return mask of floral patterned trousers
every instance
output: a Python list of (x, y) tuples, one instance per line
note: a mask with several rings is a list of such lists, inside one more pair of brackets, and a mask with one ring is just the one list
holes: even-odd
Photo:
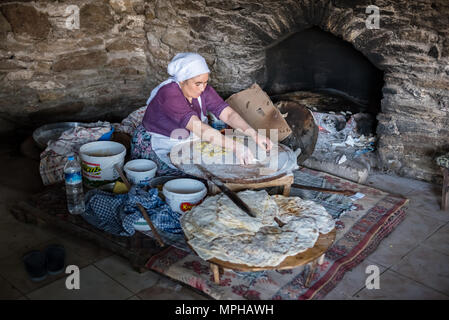
[(169, 175), (178, 176), (187, 176), (183, 171), (177, 169), (173, 169), (160, 159), (154, 151), (151, 146), (151, 137), (150, 133), (146, 130), (142, 124), (136, 128), (134, 132), (131, 143), (131, 159), (148, 159), (154, 161), (158, 167), (156, 175), (159, 176), (165, 176)]

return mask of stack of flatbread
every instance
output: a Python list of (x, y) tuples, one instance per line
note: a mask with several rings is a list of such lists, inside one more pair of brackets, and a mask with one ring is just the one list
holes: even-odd
[[(325, 234), (334, 229), (335, 223), (324, 207), (312, 201), (304, 200), (298, 197), (287, 197), (280, 195), (270, 196), (265, 190), (257, 191), (247, 190), (238, 193), (239, 197), (257, 214), (255, 218), (249, 216), (235, 205), (226, 195), (220, 194), (206, 198), (202, 203), (183, 215), (181, 219), (181, 225), (189, 244), (202, 259), (207, 260), (214, 258), (224, 261), (256, 267), (278, 266), (286, 257), (298, 254), (314, 246), (320, 233)], [(280, 228), (274, 220), (275, 216), (286, 224)]]

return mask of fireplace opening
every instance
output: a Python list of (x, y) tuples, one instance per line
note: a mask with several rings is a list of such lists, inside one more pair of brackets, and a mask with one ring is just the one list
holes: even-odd
[[(294, 133), (287, 142), (293, 148), (301, 147), (303, 154), (297, 161), (312, 168), (336, 174), (361, 183), (368, 175), (371, 168), (377, 166), (376, 139), (375, 133), (377, 124), (376, 117), (381, 108), (383, 80), (383, 72), (377, 68), (360, 52), (349, 43), (317, 27), (313, 27), (294, 34), (274, 44), (266, 49), (266, 63), (264, 84), (263, 88), (285, 116)], [(316, 128), (304, 122), (307, 117), (303, 110), (294, 112), (302, 108), (309, 110)]]

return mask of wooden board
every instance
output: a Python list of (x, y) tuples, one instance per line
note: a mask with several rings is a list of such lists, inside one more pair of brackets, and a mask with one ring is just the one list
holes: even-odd
[[(258, 189), (272, 187), (282, 187), (282, 195), (286, 196), (290, 195), (291, 186), (294, 180), (294, 176), (291, 172), (290, 174), (282, 176), (279, 178), (268, 181), (261, 181), (257, 183), (226, 183), (226, 186), (233, 191), (237, 192), (248, 189)], [(214, 195), (221, 192), (221, 191), (216, 185), (209, 181), (208, 182), (208, 195)]]
[(300, 147), (301, 151), (297, 159), (298, 165), (301, 165), (313, 154), (318, 137), (319, 128), (316, 124), (311, 111), (299, 103), (290, 101), (279, 101), (276, 105), (282, 114), (287, 114), (286, 121), (292, 129), (292, 133), (285, 139), (281, 142), (294, 150)]
[[(321, 234), (317, 240), (314, 247), (310, 248), (303, 252), (299, 253), (296, 255), (285, 258), (283, 262), (276, 266), (256, 267), (243, 264), (238, 264), (220, 260), (215, 258), (206, 261), (211, 263), (227, 269), (249, 272), (269, 270), (281, 270), (290, 269), (304, 265), (313, 261), (319, 257), (328, 250), (335, 240), (336, 234), (336, 229), (334, 229), (326, 234)], [(193, 248), (190, 247), (194, 253), (195, 252)]]
[(262, 90), (259, 85), (255, 83), (250, 88), (231, 95), (226, 101), (232, 109), (238, 113), (250, 126), (256, 130), (261, 129), (265, 129), (268, 137), (270, 136), (270, 129), (277, 129), (277, 137), (271, 137), (272, 141), (281, 141), (291, 134), (292, 130), (278, 109), (274, 106), (272, 101), (265, 91)]
[[(288, 147), (279, 143), (278, 148), (278, 152), (277, 165), (275, 169), (271, 169), (268, 164), (269, 160), (264, 161), (264, 163), (260, 163), (247, 165), (229, 164), (211, 164), (201, 163), (201, 165), (224, 181), (226, 183), (255, 183), (272, 181), (282, 177), (291, 172), (296, 166), (296, 154)], [(189, 141), (184, 143), (171, 153), (170, 154), (170, 159), (175, 166), (186, 173), (199, 178), (207, 180), (203, 173), (197, 168), (192, 159), (189, 159), (190, 163), (177, 163), (176, 158), (181, 158), (182, 157), (180, 149), (183, 150), (193, 150), (193, 141)]]

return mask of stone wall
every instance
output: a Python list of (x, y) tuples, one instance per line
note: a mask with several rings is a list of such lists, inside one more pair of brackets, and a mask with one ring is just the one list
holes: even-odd
[[(142, 105), (151, 86), (149, 82), (150, 76), (146, 35), (144, 28), (146, 19), (143, 1), (19, 1), (3, 2), (0, 8), (0, 123), (3, 131), (13, 127), (28, 125), (36, 126), (44, 122), (79, 120), (91, 120), (124, 117), (132, 109)], [(70, 9), (69, 5), (76, 5), (79, 9), (79, 29), (75, 25), (66, 23), (74, 21), (74, 11)]]
[[(265, 50), (295, 32), (313, 26), (317, 26), (349, 42), (377, 67), (385, 72), (385, 85), (383, 89), (382, 112), (378, 115), (379, 155), (384, 169), (406, 176), (432, 181), (440, 180), (440, 174), (433, 161), (435, 155), (449, 150), (449, 3), (445, 0), (422, 0), (416, 1), (394, 0), (278, 0), (249, 1), (229, 0), (166, 0), (48, 1), (2, 1), (0, 9), (0, 132), (19, 126), (34, 126), (43, 121), (66, 120), (101, 119), (114, 116), (121, 117), (143, 104), (154, 86), (166, 78), (166, 66), (175, 53), (183, 51), (197, 51), (205, 57), (212, 71), (211, 83), (223, 97), (246, 88), (256, 81), (263, 86), (267, 78), (265, 67)], [(364, 23), (369, 15), (365, 10), (372, 3), (380, 8), (380, 29), (368, 29)], [(80, 29), (68, 29), (66, 23), (70, 14), (65, 11), (70, 4), (80, 7)]]

